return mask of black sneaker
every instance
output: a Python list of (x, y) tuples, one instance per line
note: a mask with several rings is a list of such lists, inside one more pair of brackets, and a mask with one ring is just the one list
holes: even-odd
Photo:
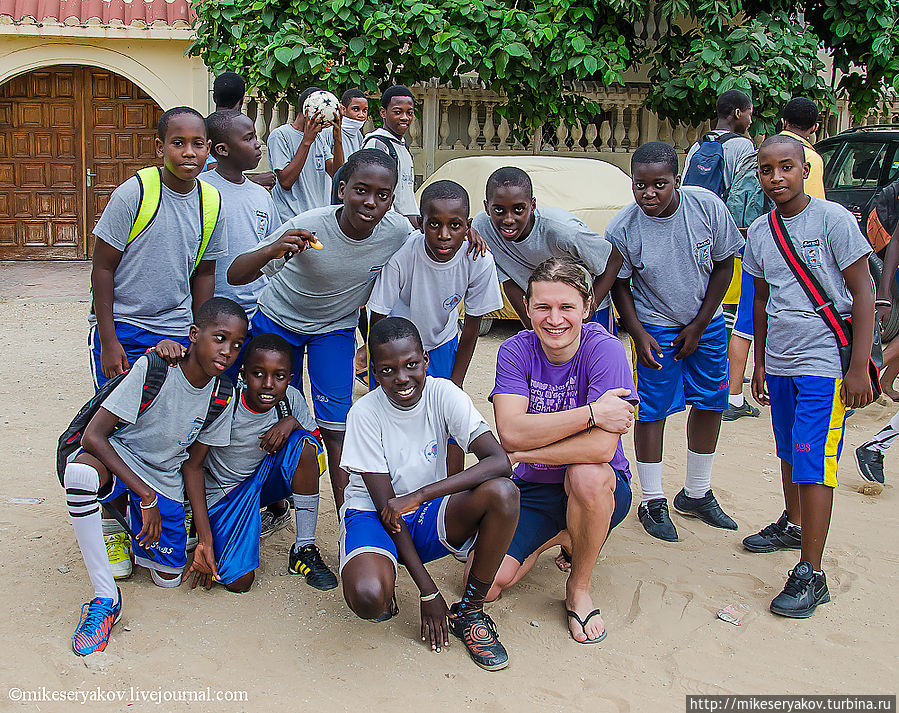
[(735, 530), (739, 528), (734, 520), (724, 513), (710, 489), (700, 498), (692, 498), (686, 495), (683, 488), (673, 499), (674, 508), (682, 515), (696, 517), (708, 524), (723, 529)]
[(869, 448), (865, 444), (857, 448), (855, 452), (855, 458), (858, 470), (861, 476), (866, 480), (883, 484), (885, 483), (884, 469), (883, 464), (883, 453)]
[(801, 550), (801, 527), (788, 524), (787, 514), (785, 510), (781, 517), (775, 522), (764, 528), (759, 532), (743, 539), (743, 547), (752, 553), (769, 553), (784, 549)]
[(752, 406), (748, 401), (744, 401), (743, 407), (734, 407), (729, 405), (727, 409), (722, 414), (722, 421), (734, 421), (742, 417), (760, 417), (760, 410)]
[(783, 591), (771, 602), (770, 609), (773, 613), (786, 617), (797, 618), (807, 618), (811, 616), (818, 605), (831, 601), (824, 573), (815, 573), (809, 562), (802, 561), (791, 571)]
[(452, 633), (464, 643), (473, 661), (480, 667), (486, 670), (493, 671), (502, 669), (509, 665), (508, 654), (499, 640), (495, 623), (482, 609), (472, 610), (460, 610), (460, 603), (456, 602), (450, 609), (449, 625)]
[(336, 588), (338, 583), (337, 578), (324, 562), (315, 544), (306, 545), (297, 552), (295, 543), (291, 549), (289, 556), (289, 573), (305, 576), (307, 584), (314, 588), (325, 591)]
[(670, 518), (666, 498), (657, 498), (641, 504), (638, 508), (638, 517), (646, 532), (657, 539), (673, 542), (678, 541), (678, 535), (675, 527)]

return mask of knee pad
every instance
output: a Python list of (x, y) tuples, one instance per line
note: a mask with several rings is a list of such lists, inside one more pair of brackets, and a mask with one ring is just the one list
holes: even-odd
[(64, 473), (64, 485), (65, 489), (74, 488), (95, 493), (98, 492), (100, 483), (98, 471), (93, 466), (75, 462), (71, 462), (66, 465)]

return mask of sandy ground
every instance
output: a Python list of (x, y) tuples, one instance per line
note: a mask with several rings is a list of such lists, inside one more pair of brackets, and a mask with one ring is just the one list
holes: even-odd
[[(0, 264), (0, 323), (6, 326), (0, 338), (0, 464), (0, 603), (7, 614), (0, 623), (0, 710), (85, 710), (78, 702), (15, 702), (20, 690), (73, 695), (122, 692), (123, 703), (91, 703), (98, 710), (203, 710), (208, 703), (147, 702), (146, 696), (170, 696), (172, 691), (246, 692), (244, 703), (214, 703), (216, 710), (380, 711), (389, 709), (443, 711), (684, 711), (686, 693), (895, 693), (897, 655), (893, 617), (899, 561), (895, 525), (897, 493), (891, 484), (877, 497), (862, 495), (850, 451), (883, 424), (896, 408), (875, 404), (850, 419), (825, 564), (833, 600), (807, 621), (783, 620), (766, 609), (798, 557), (793, 553), (753, 555), (741, 550), (740, 539), (775, 519), (783, 509), (768, 415), (723, 425), (713, 483), (720, 502), (738, 521), (739, 532), (725, 532), (673, 514), (682, 542), (653, 541), (639, 526), (635, 509), (611, 535), (593, 574), (594, 598), (603, 611), (610, 635), (601, 646), (578, 646), (568, 637), (562, 603), (564, 579), (547, 553), (518, 587), (490, 607), (512, 660), (509, 669), (495, 674), (475, 668), (458, 642), (437, 655), (420, 643), (416, 589), (406, 573), (398, 582), (399, 617), (381, 626), (354, 619), (337, 590), (321, 594), (285, 572), (292, 530), (281, 531), (263, 544), (261, 568), (252, 592), (238, 596), (222, 590), (157, 589), (143, 569), (121, 584), (125, 611), (106, 652), (81, 659), (70, 651), (70, 635), (91, 589), (69, 523), (54, 467), (55, 439), (91, 392), (87, 362), (84, 266), (75, 266), (48, 281), (22, 279)], [(492, 422), (488, 401), (496, 349), (514, 328), (501, 324), (479, 343), (466, 386), (481, 411)], [(669, 499), (680, 489), (685, 458), (684, 417), (669, 419), (665, 479)], [(327, 486), (317, 533), (326, 560), (337, 567), (337, 524)], [(458, 595), (462, 565), (448, 557), (430, 568), (449, 601)], [(751, 611), (740, 628), (716, 619), (716, 610), (733, 603), (746, 603)], [(893, 453), (887, 464), (888, 484), (899, 476)], [(44, 498), (40, 504), (12, 504), (10, 498)]]

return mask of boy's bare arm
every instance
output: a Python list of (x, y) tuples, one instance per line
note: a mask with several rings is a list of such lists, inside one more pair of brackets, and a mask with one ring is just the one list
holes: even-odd
[(262, 276), (261, 269), (271, 261), (287, 256), (288, 258), (306, 249), (311, 243), (316, 241), (315, 234), (303, 229), (289, 229), (273, 242), (263, 244), (254, 251), (238, 255), (234, 260), (228, 270), (227, 275), (228, 283), (232, 285), (248, 284)]
[(105, 377), (110, 378), (129, 369), (127, 357), (116, 335), (113, 313), (114, 291), (114, 274), (121, 260), (123, 253), (100, 239), (96, 239), (92, 260), (91, 285), (93, 304), (101, 346), (101, 369)]
[(509, 453), (510, 460), (514, 462), (537, 463), (548, 465), (565, 465), (581, 463), (609, 463), (614, 456), (621, 435), (596, 428), (579, 433), (543, 447), (531, 450), (521, 451), (516, 451)]
[(260, 436), (260, 448), (270, 453), (278, 450), (285, 444), (292, 433), (302, 427), (298, 420), (291, 415), (283, 417), (265, 433)]
[(215, 289), (215, 260), (201, 260), (198, 265), (197, 268), (190, 281), (192, 301), (192, 310), (195, 316), (198, 312), (200, 307), (207, 301), (213, 297)]
[(615, 283), (619, 271), (623, 263), (623, 258), (620, 252), (613, 245), (604, 271), (594, 279), (593, 286), (593, 310), (597, 309), (603, 300), (610, 291)]
[(681, 347), (674, 356), (675, 360), (682, 359), (693, 353), (698, 345), (702, 335), (715, 315), (722, 301), (733, 276), (734, 255), (723, 260), (714, 262), (713, 267), (707, 286), (706, 292), (696, 317), (680, 331), (673, 344), (681, 343)]
[(751, 386), (752, 395), (760, 405), (768, 405), (769, 401), (765, 378), (765, 352), (767, 337), (767, 317), (766, 308), (769, 295), (769, 284), (762, 278), (754, 277), (753, 327), (754, 333), (753, 345), (754, 353), (754, 368)]
[(289, 191), (297, 180), (306, 162), (309, 151), (315, 139), (321, 130), (320, 114), (316, 114), (311, 119), (303, 114), (302, 121), (302, 129), (303, 137), (291, 161), (282, 169), (275, 171), (278, 182), (282, 189)]
[(465, 314), (463, 324), (450, 380), (461, 388), (477, 342), (482, 318)]
[(332, 124), (332, 132), (334, 145), (332, 158), (326, 160), (325, 165), (327, 173), (333, 178), (338, 169), (345, 163), (345, 158), (342, 140), (342, 113), (339, 112), (335, 120)]
[(194, 553), (193, 563), (182, 579), (187, 580), (191, 573), (195, 573), (192, 589), (199, 584), (209, 590), (218, 575), (214, 554), (213, 541), (208, 515), (203, 464), (209, 451), (209, 446), (196, 441), (188, 450), (188, 458), (181, 467), (186, 493), (191, 506), (194, 526), (197, 533), (198, 543)]
[(532, 324), (527, 312), (526, 297), (526, 293), (513, 280), (509, 279), (502, 283), (503, 290), (511, 305), (517, 314), (525, 329), (532, 329)]
[(874, 296), (867, 256), (865, 255), (847, 267), (842, 272), (848, 289), (853, 298), (852, 307), (852, 351), (849, 369), (844, 376), (841, 396), (847, 408), (862, 408), (872, 402), (874, 398), (873, 388), (868, 373), (868, 363), (871, 353), (874, 331)]

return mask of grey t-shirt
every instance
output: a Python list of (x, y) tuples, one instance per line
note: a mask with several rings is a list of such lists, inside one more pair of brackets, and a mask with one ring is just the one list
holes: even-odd
[[(756, 149), (751, 139), (743, 136), (737, 136), (729, 139), (721, 145), (725, 164), (724, 171), (724, 178), (725, 188), (729, 188), (735, 176), (741, 162), (746, 156), (753, 153)], [(686, 157), (684, 167), (684, 173), (689, 166), (691, 158), (699, 148), (699, 142), (692, 145)], [(713, 136), (718, 137), (728, 133), (728, 130), (716, 130), (707, 132)]]
[[(592, 230), (582, 221), (571, 213), (559, 208), (542, 206), (535, 209), (533, 228), (526, 238), (516, 241), (505, 240), (496, 230), (490, 217), (482, 210), (473, 219), (472, 225), (488, 244), (493, 254), (502, 281), (510, 279), (523, 290), (527, 289), (528, 279), (538, 264), (551, 257), (569, 256), (581, 260), (594, 277), (604, 273), (613, 245), (605, 238)], [(611, 303), (607, 295), (600, 307), (605, 308)]]
[[(696, 317), (706, 293), (714, 262), (721, 261), (737, 253), (743, 245), (744, 240), (725, 204), (712, 192), (703, 188), (688, 186), (679, 189), (680, 201), (677, 210), (666, 219), (647, 216), (636, 203), (632, 203), (617, 214), (607, 227), (606, 234), (623, 256), (619, 278), (631, 278), (631, 289), (640, 323), (661, 326), (685, 326)], [(722, 312), (719, 304), (716, 316)]]
[[(331, 179), (325, 168), (325, 162), (333, 157), (331, 150), (320, 131), (311, 145), (305, 162), (296, 180), (289, 190), (284, 190), (277, 181), (272, 190), (272, 196), (282, 223), (306, 211), (330, 204)], [(269, 162), (273, 171), (277, 172), (284, 169), (292, 160), (303, 139), (303, 132), (296, 129), (290, 124), (285, 124), (272, 131), (267, 141)]]
[[(186, 194), (175, 192), (162, 183), (160, 205), (157, 215), (142, 234), (125, 247), (140, 205), (140, 185), (135, 175), (114, 190), (93, 232), (96, 237), (123, 253), (113, 279), (113, 318), (115, 322), (124, 322), (152, 332), (169, 336), (187, 337), (192, 319), (192, 304), (190, 280), (201, 239), (199, 187)], [(226, 221), (220, 216), (203, 256), (204, 261), (226, 258), (228, 241)], [(91, 314), (90, 321), (94, 325), (97, 319)]]
[(358, 309), (367, 302), (377, 276), (388, 259), (403, 245), (411, 230), (410, 222), (400, 214), (388, 211), (369, 237), (363, 240), (351, 240), (340, 229), (336, 214), (343, 206), (328, 206), (306, 212), (288, 221), (266, 240), (267, 244), (275, 241), (289, 229), (302, 228), (315, 233), (324, 246), (322, 250), (307, 249), (288, 260), (273, 260), (262, 268), (263, 273), (271, 278), (259, 297), (259, 309), (269, 318), (291, 331), (303, 334), (321, 334), (357, 326)]
[(271, 196), (265, 188), (246, 178), (239, 184), (233, 183), (214, 170), (201, 174), (201, 178), (218, 189), (222, 198), (223, 217), (227, 225), (228, 251), (226, 258), (216, 261), (215, 296), (226, 297), (239, 303), (250, 318), (256, 313), (258, 296), (268, 279), (264, 276), (247, 285), (230, 285), (227, 280), (227, 271), (236, 256), (256, 247), (258, 243), (281, 224)]
[[(835, 338), (813, 306), (779, 251), (765, 215), (755, 220), (749, 229), (742, 269), (753, 276), (764, 279), (769, 285), (769, 297), (766, 308), (768, 325), (766, 347), (766, 371), (771, 374), (785, 376), (814, 376), (841, 378), (842, 372)], [(847, 209), (836, 203), (811, 197), (809, 205), (796, 216), (784, 219), (791, 242), (843, 317), (851, 316), (852, 299), (842, 274), (844, 269), (871, 252), (871, 246), (861, 233), (854, 217)]]
[(425, 351), (429, 351), (443, 345), (458, 334), (458, 304), (464, 300), (466, 314), (479, 317), (503, 307), (503, 302), (492, 253), (475, 258), (467, 254), (468, 243), (464, 242), (455, 255), (446, 262), (435, 261), (426, 252), (424, 234), (417, 230), (388, 261), (378, 278), (368, 303), (369, 310), (376, 313), (409, 318), (419, 330)]
[(415, 195), (415, 183), (413, 158), (404, 139), (399, 139), (387, 130), (379, 127), (364, 137), (361, 148), (372, 148), (382, 150), (388, 153), (387, 142), (391, 143), (396, 151), (398, 162), (399, 175), (394, 197), (393, 208), (396, 212), (405, 215), (418, 215), (420, 210)]
[(148, 362), (147, 357), (140, 357), (122, 381), (103, 402), (102, 407), (129, 425), (110, 435), (109, 442), (128, 467), (156, 492), (180, 503), (183, 499), (183, 481), (180, 468), (187, 455), (187, 449), (195, 440), (210, 446), (224, 446), (229, 443), (233, 408), (226, 407), (221, 415), (205, 429), (204, 422), (216, 380), (212, 379), (203, 389), (192, 386), (178, 366), (170, 367), (159, 393), (149, 407), (138, 417)]
[[(204, 465), (207, 505), (211, 507), (242, 481), (251, 476), (268, 453), (260, 447), (260, 438), (278, 422), (278, 413), (275, 407), (264, 413), (257, 413), (247, 407), (243, 398), (239, 396), (233, 410), (229, 445), (211, 447)], [(289, 386), (286, 395), (292, 416), (298, 421), (303, 429), (312, 432), (317, 426), (302, 395), (296, 388)]]

